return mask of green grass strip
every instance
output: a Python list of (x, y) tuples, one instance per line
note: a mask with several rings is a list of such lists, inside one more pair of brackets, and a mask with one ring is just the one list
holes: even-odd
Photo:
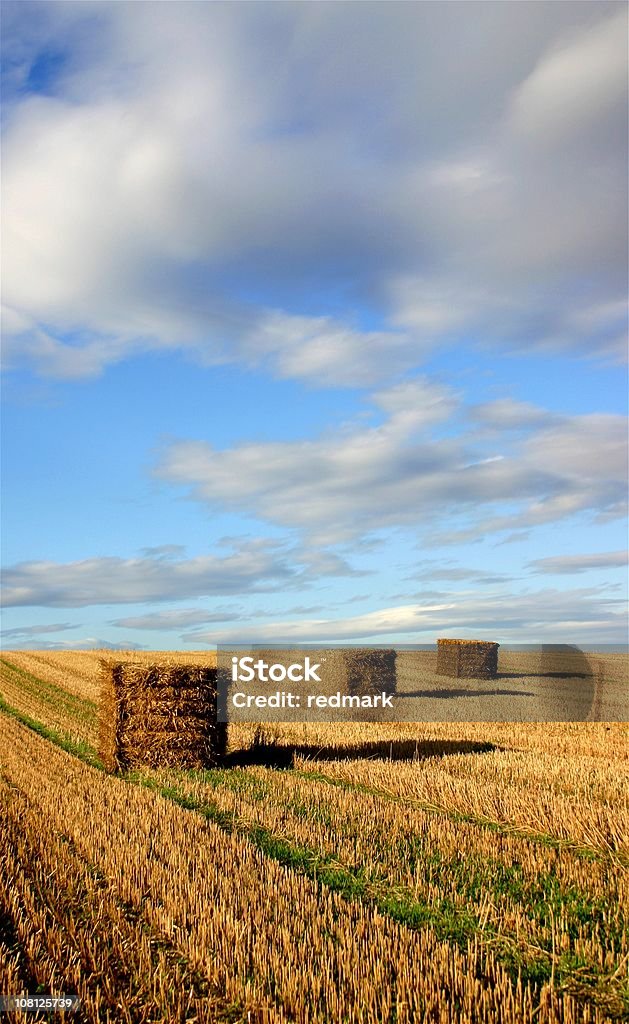
[(393, 803), (416, 808), (431, 814), (438, 814), (452, 821), (468, 824), (500, 834), (521, 838), (531, 842), (556, 849), (565, 849), (576, 856), (589, 860), (608, 860), (629, 867), (629, 856), (621, 851), (608, 851), (582, 844), (570, 839), (562, 839), (553, 835), (475, 815), (450, 809), (399, 795), (365, 784), (328, 776), (321, 772), (314, 772), (298, 769), (282, 769), (305, 779), (313, 779), (331, 786), (378, 797)]
[(437, 904), (422, 901), (400, 888), (392, 889), (385, 879), (368, 878), (359, 870), (353, 870), (314, 849), (294, 844), (258, 823), (253, 824), (221, 809), (213, 803), (197, 799), (175, 786), (169, 786), (135, 771), (125, 777), (129, 782), (143, 786), (185, 809), (196, 813), (226, 832), (245, 838), (271, 859), (336, 892), (348, 901), (357, 901), (372, 906), (385, 916), (410, 929), (430, 928), (441, 941), (452, 942), (465, 952), (470, 941), (478, 938), (503, 966), (513, 982), (531, 983), (537, 989), (554, 977), (557, 986), (572, 990), (575, 977), (580, 981), (582, 1000), (597, 1002), (600, 995), (604, 998), (611, 1018), (622, 1018), (629, 1010), (629, 992), (616, 986), (610, 988), (607, 976), (595, 965), (565, 953), (553, 959), (552, 953), (540, 947), (523, 949), (515, 937), (498, 932), (491, 926), (482, 924), (473, 913), (444, 899)]
[[(282, 768), (278, 771), (309, 781), (313, 780), (330, 786), (379, 798), (398, 805), (407, 806), (460, 823), (470, 825), (479, 829), (541, 845), (550, 848), (569, 851), (573, 855), (586, 860), (607, 861), (629, 867), (629, 856), (619, 851), (610, 852), (544, 833), (454, 810), (402, 796), (365, 784), (326, 775), (322, 772), (308, 771), (301, 769)], [(223, 785), (235, 792), (244, 793), (252, 800), (263, 801), (273, 794), (264, 778), (249, 775), (243, 768), (212, 768), (201, 770), (191, 770), (183, 773), (185, 777), (193, 779), (215, 788)]]
[[(580, 996), (581, 1001), (597, 1003), (602, 995), (611, 1019), (625, 1019), (629, 1014), (629, 993), (625, 987), (609, 989), (609, 979), (592, 964), (576, 961), (572, 954), (561, 955), (554, 960), (547, 951), (538, 946), (534, 953), (519, 948), (517, 941), (504, 933), (497, 934), (491, 926), (483, 926), (477, 917), (446, 900), (436, 905), (417, 900), (401, 889), (392, 890), (384, 880), (367, 879), (360, 870), (355, 871), (314, 849), (293, 844), (259, 824), (245, 821), (211, 803), (196, 798), (176, 787), (165, 785), (136, 771), (122, 777), (129, 783), (148, 789), (188, 811), (198, 814), (228, 834), (235, 834), (250, 842), (271, 859), (338, 893), (345, 899), (373, 906), (383, 915), (410, 929), (432, 928), (439, 940), (452, 942), (465, 951), (469, 942), (478, 937), (507, 971), (513, 982), (531, 983), (536, 989), (553, 978), (559, 986), (572, 990), (575, 977), (580, 982), (585, 981), (587, 971), (587, 987), (582, 986)], [(0, 697), (0, 709), (39, 735), (101, 771), (106, 771), (92, 748), (38, 722), (9, 705)], [(309, 778), (318, 773), (303, 772)], [(324, 781), (338, 782), (322, 775)], [(222, 775), (227, 770), (217, 769)]]
[[(434, 849), (429, 855), (432, 883), (446, 887), (455, 882), (458, 895), (466, 900), (477, 901), (483, 889), (491, 888), (495, 900), (506, 898), (524, 908), (527, 917), (542, 927), (551, 927), (554, 917), (563, 916), (565, 926), (574, 938), (580, 925), (588, 923), (592, 926), (598, 924), (621, 947), (623, 943), (624, 925), (620, 921), (614, 931), (608, 919), (608, 901), (601, 898), (596, 899), (572, 885), (563, 887), (554, 868), (536, 873), (535, 878), (527, 878), (520, 863), (506, 864), (498, 857), (471, 855), (462, 861), (459, 855), (445, 856)], [(151, 773), (150, 777), (181, 792), (188, 792), (190, 783), (199, 783), (206, 788), (206, 794), (197, 794), (195, 798), (215, 802), (214, 794), (232, 792), (243, 798), (248, 805), (276, 806), (288, 812), (297, 820), (324, 826), (334, 831), (342, 820), (333, 800), (329, 806), (322, 805), (318, 797), (313, 803), (296, 797), (276, 783), (291, 780), (291, 772), (268, 772), (261, 776), (239, 768), (227, 769), (215, 768), (203, 770), (171, 770), (164, 775)], [(417, 863), (426, 860), (426, 849), (422, 834), (411, 832), (388, 844), (396, 863), (405, 864), (412, 870)], [(249, 809), (241, 808), (240, 815), (250, 822)], [(529, 844), (529, 839), (516, 834), (515, 839), (524, 844)], [(342, 830), (347, 833), (347, 821)]]
[(360, 871), (353, 871), (327, 855), (323, 855), (314, 849), (295, 844), (277, 835), (259, 823), (251, 823), (237, 817), (230, 811), (221, 810), (216, 804), (195, 798), (178, 787), (166, 785), (139, 772), (126, 775), (127, 780), (155, 792), (185, 809), (196, 812), (223, 830), (247, 838), (263, 853), (283, 865), (291, 868), (335, 890), (349, 900), (360, 900), (373, 905), (400, 923), (415, 928), (431, 926), (441, 940), (454, 941), (467, 948), (467, 943), (480, 929), (480, 922), (470, 914), (461, 914), (449, 909), (445, 900), (441, 910), (408, 898), (403, 893), (379, 893), (382, 884), (365, 878)]
[(20, 685), (28, 693), (35, 696), (41, 701), (54, 707), (59, 707), (72, 716), (93, 724), (97, 720), (98, 708), (94, 701), (74, 695), (52, 683), (38, 678), (28, 671), (13, 664), (5, 658), (1, 658), (0, 663), (3, 669), (11, 675), (15, 676)]
[(47, 726), (7, 703), (0, 694), (0, 710), (15, 720), (80, 760), (100, 770), (105, 770), (95, 750), (87, 742), (75, 739), (69, 734), (61, 732)]

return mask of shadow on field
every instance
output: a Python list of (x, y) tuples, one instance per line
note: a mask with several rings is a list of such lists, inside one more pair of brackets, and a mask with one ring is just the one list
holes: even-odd
[(529, 696), (535, 696), (534, 692), (518, 690), (489, 689), (483, 690), (455, 689), (445, 688), (444, 689), (426, 690), (421, 690), (397, 693), (396, 695), (397, 699), (422, 697), (440, 699), (487, 696), (512, 696), (516, 697)]
[[(594, 673), (577, 673), (570, 671), (564, 672), (539, 672), (535, 674), (535, 679), (553, 679), (557, 678), (562, 679), (594, 679)], [(531, 678), (532, 672), (511, 672), (509, 673), (498, 673), (496, 679), (508, 679)], [(500, 693), (508, 693), (511, 691), (497, 691)], [(513, 691), (514, 695), (521, 691)]]
[(430, 757), (472, 753), (486, 753), (499, 749), (495, 744), (470, 741), (432, 740), (421, 741), (409, 740), (379, 741), (330, 746), (309, 744), (281, 745), (264, 736), (258, 737), (252, 748), (232, 752), (226, 759), (226, 767), (240, 767), (250, 765), (259, 765), (278, 768), (291, 768), (297, 757), (321, 762), (370, 758), (397, 761), (407, 761), (422, 760)]
[(538, 650), (527, 652), (525, 656), (527, 661), (526, 670), (520, 671), (498, 672), (497, 678), (502, 679), (534, 677), (544, 679), (593, 679), (597, 674), (596, 668), (587, 655), (579, 648), (573, 645), (565, 644), (542, 644)]

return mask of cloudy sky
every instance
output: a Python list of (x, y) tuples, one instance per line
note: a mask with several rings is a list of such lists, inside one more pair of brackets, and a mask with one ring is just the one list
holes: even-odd
[(438, 636), (480, 637), (506, 642), (626, 642), (627, 6), (616, 2), (142, 2), (9, 2), (3, 3), (3, 636), (5, 647), (87, 647), (204, 648), (220, 641), (432, 641)]

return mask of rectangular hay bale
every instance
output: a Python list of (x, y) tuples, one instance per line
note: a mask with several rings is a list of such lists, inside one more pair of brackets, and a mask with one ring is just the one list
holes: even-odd
[(437, 644), (437, 659), (436, 674), (456, 678), (486, 679), (495, 678), (498, 666), (498, 643), (485, 641), (450, 639), (438, 639)]
[(136, 767), (207, 768), (222, 762), (226, 747), (226, 725), (217, 721), (217, 668), (201, 664), (178, 664), (174, 662), (119, 662), (112, 659), (102, 659), (99, 746), (100, 758), (110, 771), (126, 771)]

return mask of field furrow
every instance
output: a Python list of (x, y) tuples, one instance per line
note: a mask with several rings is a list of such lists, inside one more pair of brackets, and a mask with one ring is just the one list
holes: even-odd
[(224, 826), (250, 838), (266, 852), (350, 896), (375, 905), (385, 914), (414, 927), (429, 923), (438, 935), (464, 945), (471, 938), (480, 940), (517, 974), (541, 980), (553, 974), (564, 987), (582, 991), (587, 976), (591, 997), (621, 1008), (624, 989), (611, 981), (627, 952), (627, 916), (629, 878), (613, 858), (585, 856), (566, 848), (551, 848), (516, 836), (503, 834), (382, 799), (378, 795), (352, 791), (288, 773), (259, 768), (236, 771), (209, 771), (201, 773), (144, 772), (140, 780)]
[(540, 752), (492, 751), (482, 757), (452, 756), (431, 760), (397, 761), (393, 770), (391, 762), (380, 760), (327, 761), (324, 766), (312, 760), (296, 759), (301, 772), (325, 776), (332, 781), (368, 788), (374, 793), (407, 801), (409, 806), (422, 804), (552, 837), (558, 840), (625, 856), (629, 855), (629, 773), (624, 762), (603, 766), (595, 759), (585, 756), (578, 758), (551, 757)]
[(12, 707), (52, 728), (63, 732), (74, 739), (95, 743), (98, 731), (98, 708), (96, 703), (92, 700), (78, 696), (49, 681), (40, 679), (24, 668), (3, 657), (0, 661), (0, 697)]
[[(494, 724), (326, 723), (230, 726), (228, 767), (200, 772), (141, 770), (124, 779), (103, 773), (96, 757), (100, 653), (12, 652), (1, 662), (0, 813), (9, 826), (2, 837), (3, 879), (0, 978), (10, 991), (40, 988), (80, 992), (86, 1021), (224, 1021), (370, 1024), (409, 1021), (436, 1024), (599, 1024), (620, 1019), (629, 1013), (628, 940), (629, 731), (618, 723)], [(199, 661), (198, 655), (170, 654), (171, 660)]]
[(602, 1010), (544, 986), (536, 1000), (530, 985), (515, 986), (493, 956), (472, 942), (464, 953), (451, 943), (438, 941), (430, 929), (415, 931), (396, 924), (360, 902), (351, 902), (262, 856), (250, 843), (230, 835), (154, 794), (89, 768), (8, 719), (2, 742), (3, 774), (46, 818), (50, 827), (66, 836), (82, 858), (88, 859), (120, 900), (141, 912), (152, 927), (181, 948), (192, 964), (228, 1000), (242, 1000), (245, 1006), (274, 1003), (273, 1020), (423, 1021), (450, 1020), (454, 1010), (461, 1021), (602, 1021), (608, 1018)]

